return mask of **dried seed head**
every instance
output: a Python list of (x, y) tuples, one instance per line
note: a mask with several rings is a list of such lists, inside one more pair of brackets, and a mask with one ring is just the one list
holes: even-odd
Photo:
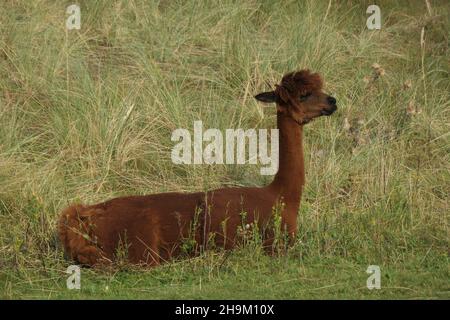
[(374, 63), (373, 65), (372, 63), (372, 67), (374, 70), (375, 74), (375, 78), (379, 76), (383, 76), (385, 75), (385, 71), (384, 68), (381, 67), (378, 63)]
[(315, 156), (319, 158), (323, 157), (325, 153), (323, 149), (320, 149), (315, 152)]
[(415, 113), (415, 107), (413, 101), (409, 101), (408, 105), (406, 109), (407, 114), (412, 115), (416, 114)]
[(347, 117), (345, 118), (344, 119), (344, 124), (343, 126), (344, 130), (348, 131), (352, 128), (351, 127), (350, 123)]
[(413, 116), (414, 115), (420, 114), (422, 113), (422, 109), (415, 105), (413, 101), (411, 99), (411, 102), (410, 100), (406, 109), (406, 113), (409, 115)]
[(386, 75), (385, 74), (385, 70), (382, 68), (380, 68), (376, 70), (377, 75), (382, 76)]
[(412, 86), (412, 81), (408, 79), (409, 80), (406, 80), (403, 84), (403, 88), (406, 89), (410, 89)]
[(376, 70), (380, 68), (381, 66), (377, 63), (373, 63), (372, 66), (372, 68)]

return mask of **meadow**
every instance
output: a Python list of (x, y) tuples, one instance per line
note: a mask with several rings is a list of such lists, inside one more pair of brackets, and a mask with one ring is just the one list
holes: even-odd
[[(154, 1), (132, 0), (104, 1), (78, 0), (81, 10), (81, 30), (66, 30), (66, 9), (73, 1), (27, 0), (2, 0), (0, 6), (0, 299), (351, 299), (450, 299), (449, 240), (450, 149), (449, 52), (450, 8), (447, 1), (377, 1), (382, 17), (381, 30), (368, 30), (366, 25), (368, 1)], [(121, 263), (105, 269), (81, 269), (81, 290), (67, 290), (65, 270), (72, 262), (65, 260), (55, 233), (56, 219), (63, 208), (74, 202), (95, 203), (118, 196), (175, 191), (203, 191), (224, 186), (263, 186), (273, 178), (261, 175), (259, 165), (182, 165), (171, 162), (171, 133), (178, 128), (192, 129), (194, 121), (201, 120), (206, 128), (274, 129), (276, 110), (257, 103), (253, 96), (277, 83), (285, 72), (306, 68), (323, 74), (327, 91), (337, 98), (338, 110), (333, 116), (320, 118), (304, 127), (306, 183), (299, 214), (298, 239), (287, 253), (274, 258), (266, 255), (255, 240), (232, 252), (210, 251), (191, 259), (182, 259), (150, 270)], [(368, 265), (379, 265), (381, 272), (381, 290), (366, 288)]]

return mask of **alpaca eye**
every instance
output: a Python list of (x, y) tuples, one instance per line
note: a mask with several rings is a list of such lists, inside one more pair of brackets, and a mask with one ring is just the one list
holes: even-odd
[(307, 93), (309, 94), (301, 95), (300, 97), (300, 101), (302, 101), (302, 102), (306, 100), (311, 94), (312, 93)]

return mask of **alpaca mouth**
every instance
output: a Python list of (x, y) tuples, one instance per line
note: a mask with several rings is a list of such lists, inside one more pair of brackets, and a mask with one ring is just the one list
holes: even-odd
[(328, 110), (326, 109), (321, 111), (321, 115), (329, 116), (335, 112), (336, 110), (337, 109)]

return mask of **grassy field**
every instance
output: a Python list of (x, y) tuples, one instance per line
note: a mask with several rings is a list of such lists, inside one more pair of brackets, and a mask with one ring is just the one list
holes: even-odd
[[(450, 140), (449, 65), (448, 49), (450, 9), (446, 0), (414, 1), (377, 1), (382, 13), (382, 30), (369, 31), (366, 27), (368, 1), (191, 1), (103, 1), (81, 0), (81, 31), (65, 29), (67, 1), (2, 0), (0, 10), (0, 299), (56, 298), (222, 299), (403, 298), (450, 298), (449, 249)], [(105, 270), (81, 269), (81, 290), (66, 289), (67, 265), (55, 235), (55, 223), (61, 209), (76, 201), (92, 203), (123, 195), (205, 190), (222, 186), (262, 186), (272, 178), (260, 175), (258, 165), (174, 165), (171, 160), (171, 132), (178, 127), (192, 130), (194, 120), (202, 120), (205, 128), (274, 128), (276, 112), (257, 103), (252, 96), (278, 82), (285, 72), (307, 67), (324, 75), (326, 90), (337, 98), (339, 109), (332, 117), (317, 120), (305, 127), (306, 186), (299, 214), (299, 235), (295, 246), (283, 257), (267, 257), (255, 242), (231, 253), (209, 252), (195, 259), (177, 261), (148, 271), (124, 264)], [(367, 266), (378, 265), (381, 269), (381, 290), (367, 290)]]

